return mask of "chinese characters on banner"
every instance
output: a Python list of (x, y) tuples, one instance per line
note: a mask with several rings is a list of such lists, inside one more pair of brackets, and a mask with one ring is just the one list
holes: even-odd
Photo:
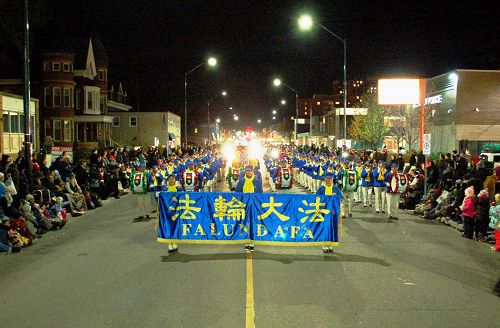
[(285, 246), (311, 246), (316, 245), (329, 246), (338, 245), (338, 213), (340, 213), (340, 196), (284, 194), (205, 193), (176, 193), (160, 192), (158, 241), (170, 243), (231, 244), (243, 244), (251, 241), (256, 244), (278, 245)]

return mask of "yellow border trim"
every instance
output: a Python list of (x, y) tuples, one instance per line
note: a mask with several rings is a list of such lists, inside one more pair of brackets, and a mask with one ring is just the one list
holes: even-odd
[(275, 246), (282, 246), (299, 247), (303, 246), (307, 247), (316, 246), (339, 246), (339, 242), (284, 242), (262, 241), (258, 241), (246, 239), (242, 240), (199, 240), (169, 239), (157, 238), (157, 241), (163, 243), (189, 244), (195, 244), (224, 245), (224, 244), (228, 245), (249, 244)]
[(255, 318), (254, 297), (253, 274), (252, 252), (248, 252), (246, 256), (246, 315), (246, 323), (245, 328), (255, 328)]

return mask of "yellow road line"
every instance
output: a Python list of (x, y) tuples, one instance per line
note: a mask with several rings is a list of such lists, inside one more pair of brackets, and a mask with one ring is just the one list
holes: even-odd
[(254, 328), (255, 326), (254, 320), (255, 316), (254, 302), (253, 281), (253, 271), (252, 252), (248, 252), (246, 258), (246, 328)]

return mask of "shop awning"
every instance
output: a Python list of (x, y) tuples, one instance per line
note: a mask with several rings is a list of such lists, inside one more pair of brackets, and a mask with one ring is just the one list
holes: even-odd
[(175, 134), (171, 133), (168, 133), (169, 137), (169, 141), (174, 141), (176, 138)]

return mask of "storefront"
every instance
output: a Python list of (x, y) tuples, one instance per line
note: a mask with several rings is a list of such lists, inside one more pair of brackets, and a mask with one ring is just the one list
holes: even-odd
[(430, 114), (430, 118), (426, 123), (431, 126), (430, 130), (432, 137), (431, 151), (434, 153), (447, 152), (454, 150), (462, 150), (477, 154), (489, 145), (500, 143), (500, 71), (472, 70), (456, 70), (426, 80), (425, 111)]

